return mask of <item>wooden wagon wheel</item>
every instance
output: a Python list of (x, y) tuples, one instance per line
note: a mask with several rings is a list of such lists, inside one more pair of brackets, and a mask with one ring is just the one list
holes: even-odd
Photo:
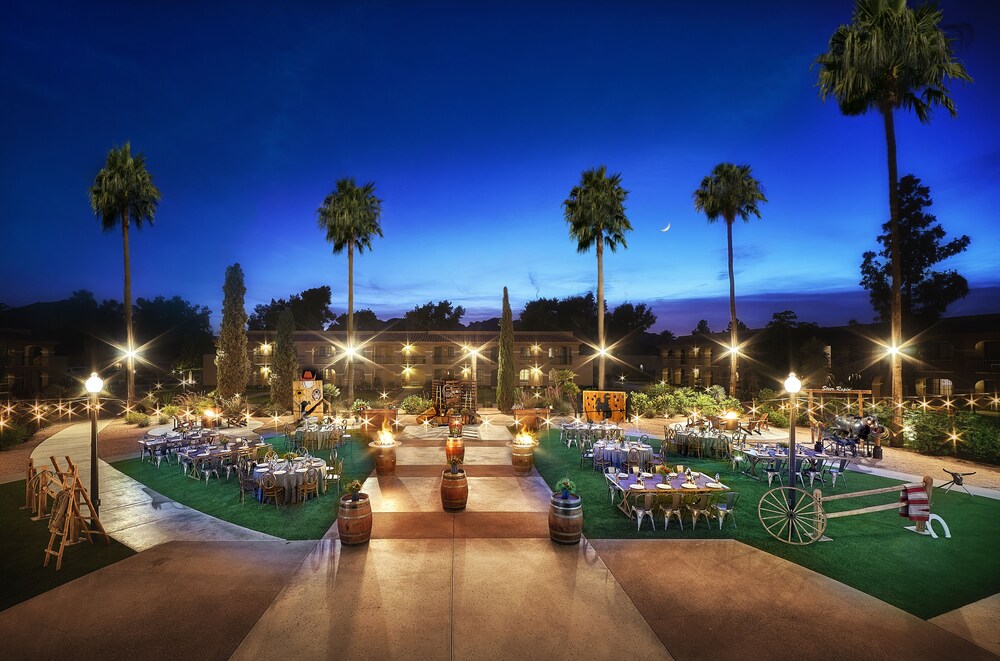
[[(780, 541), (794, 545), (808, 545), (820, 539), (825, 531), (827, 518), (820, 503), (813, 495), (802, 489), (791, 487), (779, 487), (767, 491), (762, 497), (758, 506), (758, 516), (766, 531)], [(790, 505), (793, 500), (794, 506)]]

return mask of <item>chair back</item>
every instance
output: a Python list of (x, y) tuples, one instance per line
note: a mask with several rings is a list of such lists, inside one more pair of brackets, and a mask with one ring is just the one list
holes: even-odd
[(260, 485), (263, 489), (268, 490), (276, 488), (276, 481), (273, 475), (268, 472), (263, 475), (260, 479)]
[(318, 471), (314, 468), (309, 468), (305, 474), (305, 484), (310, 486), (318, 484)]

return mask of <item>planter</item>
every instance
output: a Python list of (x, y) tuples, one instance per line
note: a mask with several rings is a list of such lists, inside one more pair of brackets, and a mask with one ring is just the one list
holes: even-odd
[(396, 463), (396, 446), (373, 446), (375, 451), (375, 465), (377, 476), (389, 476), (394, 475)]
[(463, 415), (450, 415), (448, 424), (449, 426), (449, 436), (453, 438), (458, 437), (458, 438), (462, 437), (463, 423)]
[(576, 544), (581, 541), (583, 519), (582, 506), (582, 499), (578, 496), (571, 494), (567, 497), (563, 497), (562, 493), (556, 492), (551, 495), (548, 519), (551, 541), (562, 544)]
[(515, 475), (522, 476), (529, 475), (533, 467), (533, 454), (534, 446), (520, 446), (512, 443), (511, 448), (513, 471)]
[(346, 494), (340, 497), (339, 505), (340, 507), (337, 518), (338, 529), (341, 543), (345, 545), (355, 545), (367, 543), (370, 539), (372, 527), (372, 513), (368, 494), (359, 493), (358, 500), (352, 500), (351, 494)]
[(442, 474), (442, 480), (440, 489), (442, 506), (445, 511), (459, 511), (464, 510), (467, 504), (468, 496), (468, 484), (466, 474), (464, 470), (460, 470), (456, 473), (453, 473), (450, 468), (444, 470)]
[(465, 453), (464, 443), (462, 438), (449, 438), (446, 442), (446, 457), (449, 464), (454, 460), (458, 460), (460, 463), (464, 463)]
[(539, 427), (540, 421), (545, 419), (549, 414), (549, 410), (545, 408), (531, 408), (529, 409), (514, 409), (512, 413), (517, 424), (517, 429), (525, 431), (537, 431)]

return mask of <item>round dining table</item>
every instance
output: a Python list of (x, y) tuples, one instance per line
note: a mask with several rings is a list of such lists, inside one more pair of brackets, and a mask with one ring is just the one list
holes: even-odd
[(316, 469), (318, 477), (318, 489), (320, 494), (325, 493), (325, 482), (326, 462), (318, 458), (298, 458), (291, 460), (280, 460), (272, 462), (259, 462), (254, 466), (253, 475), (254, 482), (258, 484), (258, 499), (261, 495), (259, 484), (264, 475), (269, 473), (273, 475), (278, 485), (284, 488), (283, 504), (299, 502), (298, 487), (305, 482), (306, 473), (309, 468)]
[(653, 454), (653, 448), (649, 445), (629, 443), (598, 442), (594, 444), (594, 453), (600, 457), (603, 461), (610, 461), (612, 465), (619, 468), (626, 465), (628, 460), (628, 453), (630, 449), (637, 449), (642, 466), (646, 466), (651, 463)]

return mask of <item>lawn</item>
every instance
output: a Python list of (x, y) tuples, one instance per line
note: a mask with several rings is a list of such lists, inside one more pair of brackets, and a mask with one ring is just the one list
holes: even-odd
[[(318, 539), (324, 535), (336, 518), (339, 499), (332, 491), (303, 503), (275, 508), (273, 504), (263, 505), (248, 499), (245, 504), (240, 504), (238, 487), (235, 477), (228, 482), (213, 480), (208, 484), (185, 477), (176, 464), (164, 464), (159, 468), (149, 462), (141, 462), (136, 458), (113, 463), (115, 468), (172, 500), (220, 519), (248, 528), (289, 540)], [(345, 460), (342, 487), (354, 479), (364, 480), (374, 468), (372, 451), (361, 434), (355, 431), (352, 435), (353, 450), (342, 449), (340, 456)], [(286, 441), (282, 434), (267, 439), (280, 452), (285, 451)]]
[[(765, 531), (757, 516), (757, 505), (768, 485), (731, 471), (728, 463), (706, 459), (685, 459), (678, 457), (676, 461), (708, 474), (721, 473), (722, 481), (741, 494), (736, 511), (737, 529), (727, 520), (722, 532), (715, 523), (710, 530), (700, 521), (698, 530), (678, 530), (674, 520), (669, 530), (663, 531), (661, 516), (654, 533), (644, 521), (642, 532), (609, 502), (605, 479), (585, 464), (581, 469), (578, 451), (559, 442), (557, 431), (542, 434), (535, 452), (535, 466), (550, 485), (567, 476), (575, 482), (584, 504), (584, 534), (591, 538), (680, 539), (732, 538), (791, 561), (870, 594), (922, 618), (927, 619), (1000, 592), (1000, 558), (995, 549), (1000, 536), (1000, 501), (956, 493), (946, 494), (938, 490), (933, 494), (932, 511), (942, 517), (950, 527), (953, 538), (934, 540), (902, 529), (912, 523), (893, 510), (829, 520), (826, 533), (833, 541), (795, 547), (776, 540)], [(849, 472), (847, 489), (838, 484), (837, 493), (870, 489), (899, 484), (895, 480)], [(831, 502), (827, 512), (883, 504), (898, 499), (897, 493)], [(823, 493), (834, 492), (827, 486)]]
[(54, 557), (47, 567), (43, 567), (44, 552), (50, 537), (46, 521), (32, 521), (30, 511), (18, 509), (24, 504), (25, 481), (0, 484), (0, 525), (4, 532), (0, 539), (0, 611), (101, 568), (133, 555), (134, 551), (112, 539), (110, 547), (101, 539), (93, 544), (85, 542), (69, 546), (65, 549), (61, 569), (56, 571)]

